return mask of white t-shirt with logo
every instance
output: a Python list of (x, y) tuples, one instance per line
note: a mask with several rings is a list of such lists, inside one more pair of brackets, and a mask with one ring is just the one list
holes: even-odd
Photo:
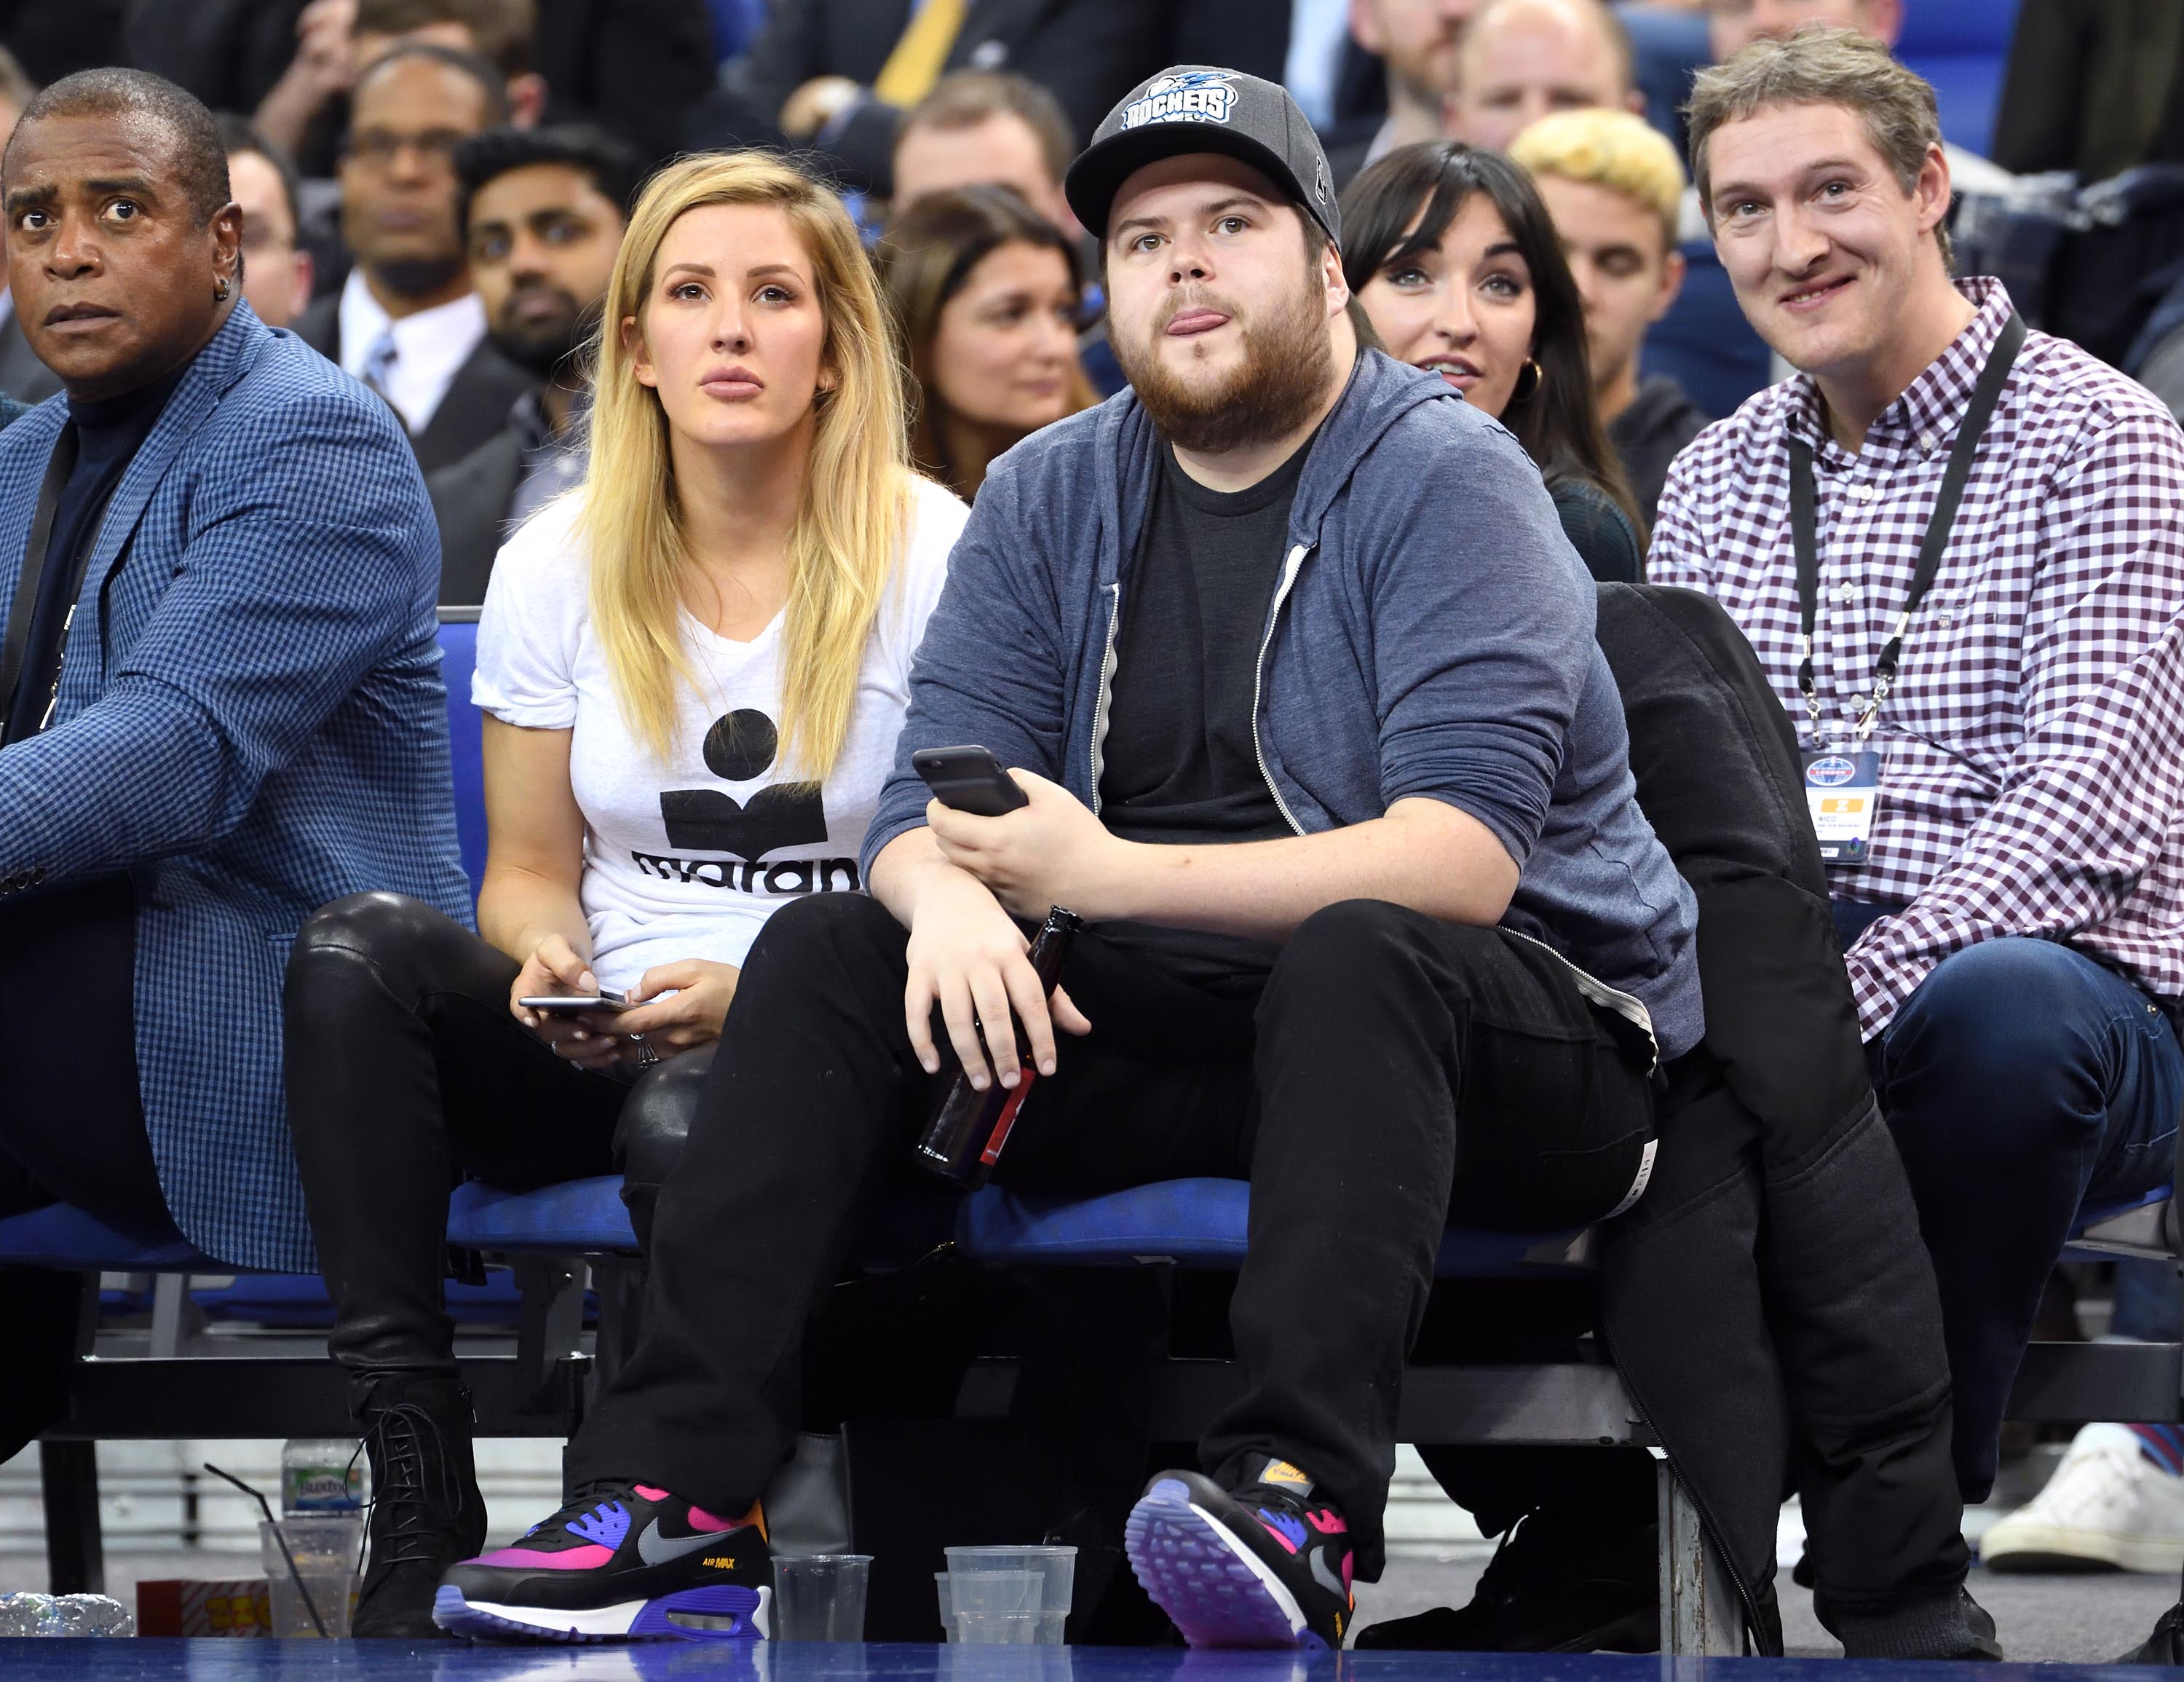
[(894, 756), (907, 705), (911, 660), (944, 581), (948, 557), (968, 512), (944, 487), (918, 480), (904, 549), (868, 639), (847, 738), (830, 775), (817, 786), (777, 760), (783, 615), (748, 643), (722, 638), (684, 611), (685, 648), (703, 692), (684, 688), (673, 758), (665, 764), (628, 730), (589, 617), (589, 554), (575, 532), (576, 498), (554, 503), (518, 530), (498, 554), (482, 614), (472, 693), (476, 705), (513, 727), (570, 730), (572, 790), (586, 823), (581, 896), (593, 947), (593, 970), (602, 987), (626, 991), (654, 966), (694, 958), (741, 966), (761, 925), (779, 907), (809, 893), (862, 890), (857, 855)]

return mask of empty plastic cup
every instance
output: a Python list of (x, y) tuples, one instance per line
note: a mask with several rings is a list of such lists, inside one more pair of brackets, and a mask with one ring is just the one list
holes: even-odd
[(1043, 1618), (1034, 1638), (1039, 1644), (1061, 1645), (1061, 1624), (1072, 1607), (1076, 1547), (1063, 1546), (983, 1546), (946, 1548), (950, 1576), (959, 1584), (967, 1574), (1033, 1572), (1040, 1579), (1038, 1596), (1016, 1606), (972, 1607), (956, 1588), (954, 1611), (1004, 1611), (1037, 1612)]
[(955, 1615), (955, 1640), (961, 1645), (1037, 1645), (1042, 1614), (1036, 1612), (958, 1612)]
[(777, 1557), (774, 1561), (775, 1596), (772, 1615), (772, 1640), (787, 1641), (862, 1641), (871, 1556), (844, 1554)]
[(360, 1513), (289, 1516), (274, 1523), (260, 1522), (261, 1562), (268, 1579), (272, 1634), (277, 1638), (343, 1638), (348, 1636), (365, 1521)]
[(968, 1570), (950, 1568), (951, 1612), (954, 1616), (1012, 1613), (1036, 1613), (1041, 1610), (1042, 1576), (1034, 1570)]

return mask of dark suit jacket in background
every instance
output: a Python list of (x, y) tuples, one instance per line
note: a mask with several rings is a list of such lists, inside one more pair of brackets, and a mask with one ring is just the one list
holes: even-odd
[[(711, 88), (714, 63), (712, 27), (705, 0), (539, 0), (533, 65), (549, 84), (549, 121), (593, 121), (625, 138), (647, 159), (662, 160), (679, 148), (683, 112)], [(286, 70), (296, 50), (295, 25), (305, 0), (126, 0), (122, 48), (83, 60), (86, 63), (130, 63), (177, 81), (214, 109), (251, 114)], [(314, 125), (298, 161), (308, 175), (331, 173), (333, 145), (345, 124), (345, 101), (337, 100)], [(73, 1), (75, 11), (117, 7), (117, 0)], [(60, 0), (43, 0), (46, 11), (67, 12)], [(19, 0), (18, 11), (33, 10), (36, 0)]]
[[(32, 81), (42, 86), (82, 69), (131, 62), (125, 55), (124, 0), (0, 0), (0, 41), (17, 58)], [(153, 0), (186, 12), (192, 8), (197, 0)]]
[[(427, 475), (461, 459), (507, 426), (512, 406), (534, 378), (504, 358), (483, 338), (457, 372), (424, 431), (410, 434), (420, 468)], [(298, 337), (337, 364), (341, 357), (337, 294), (316, 298), (292, 326)]]
[[(1286, 8), (1230, 0), (1185, 0), (1179, 6), (1158, 0), (969, 0), (966, 18), (944, 68), (1014, 71), (1046, 86), (1060, 99), (1082, 147), (1112, 107), (1136, 84), (1173, 62), (1210, 62), (1279, 80), (1288, 33)], [(720, 91), (692, 114), (688, 136), (693, 146), (785, 145), (776, 120), (785, 99), (802, 83), (821, 75), (842, 75), (868, 86), (883, 68), (912, 14), (911, 0), (776, 0), (767, 23), (745, 58), (728, 68)], [(824, 154), (849, 188), (885, 195), (899, 110), (874, 100), (855, 113)]]
[(2014, 34), (1992, 150), (1994, 162), (2016, 173), (2074, 170), (2086, 184), (2107, 179), (2142, 163), (2184, 161), (2184, 8), (2175, 0), (2023, 0)]
[(505, 427), (469, 455), (427, 476), (426, 486), (439, 531), (442, 569), (438, 602), (442, 606), (481, 606), (493, 564), (506, 534), (506, 523), (522, 476), (523, 448), (515, 430)]
[(123, 28), (125, 57), (106, 62), (123, 62), (158, 74), (182, 86), (214, 109), (250, 115), (291, 64), (297, 47), (295, 25), (306, 0), (126, 0)]
[(540, 0), (535, 63), (548, 84), (549, 122), (590, 121), (627, 140), (649, 162), (663, 162), (682, 148), (684, 114), (715, 86), (713, 31), (706, 0)]

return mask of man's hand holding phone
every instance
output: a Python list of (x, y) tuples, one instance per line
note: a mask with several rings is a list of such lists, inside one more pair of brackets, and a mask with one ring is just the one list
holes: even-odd
[(578, 955), (565, 936), (549, 933), (538, 941), (511, 986), (510, 1009), (516, 1018), (539, 1035), (560, 1057), (582, 1068), (604, 1068), (618, 1056), (617, 1016), (610, 1012), (571, 1014), (543, 1011), (524, 1006), (523, 999), (551, 996), (596, 996), (600, 991), (588, 961)]

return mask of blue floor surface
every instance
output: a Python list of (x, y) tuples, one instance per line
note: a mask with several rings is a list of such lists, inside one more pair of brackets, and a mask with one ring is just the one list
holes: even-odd
[[(1680, 1660), (1598, 1655), (1575, 1657), (1347, 1652), (1338, 1656), (1100, 1648), (974, 1648), (887, 1645), (667, 1642), (621, 1647), (564, 1648), (235, 1640), (0, 1640), (0, 1677), (16, 1682), (669, 1682), (669, 1678), (722, 1682), (1442, 1682), (1455, 1677), (1485, 1682), (1885, 1682), (1932, 1673), (1936, 1667), (1842, 1660)], [(2075, 1677), (2122, 1682), (2165, 1682), (2173, 1674), (2153, 1667), (2071, 1666)], [(2009, 1665), (1966, 1667), (1985, 1682), (2056, 1682), (2056, 1666)]]

